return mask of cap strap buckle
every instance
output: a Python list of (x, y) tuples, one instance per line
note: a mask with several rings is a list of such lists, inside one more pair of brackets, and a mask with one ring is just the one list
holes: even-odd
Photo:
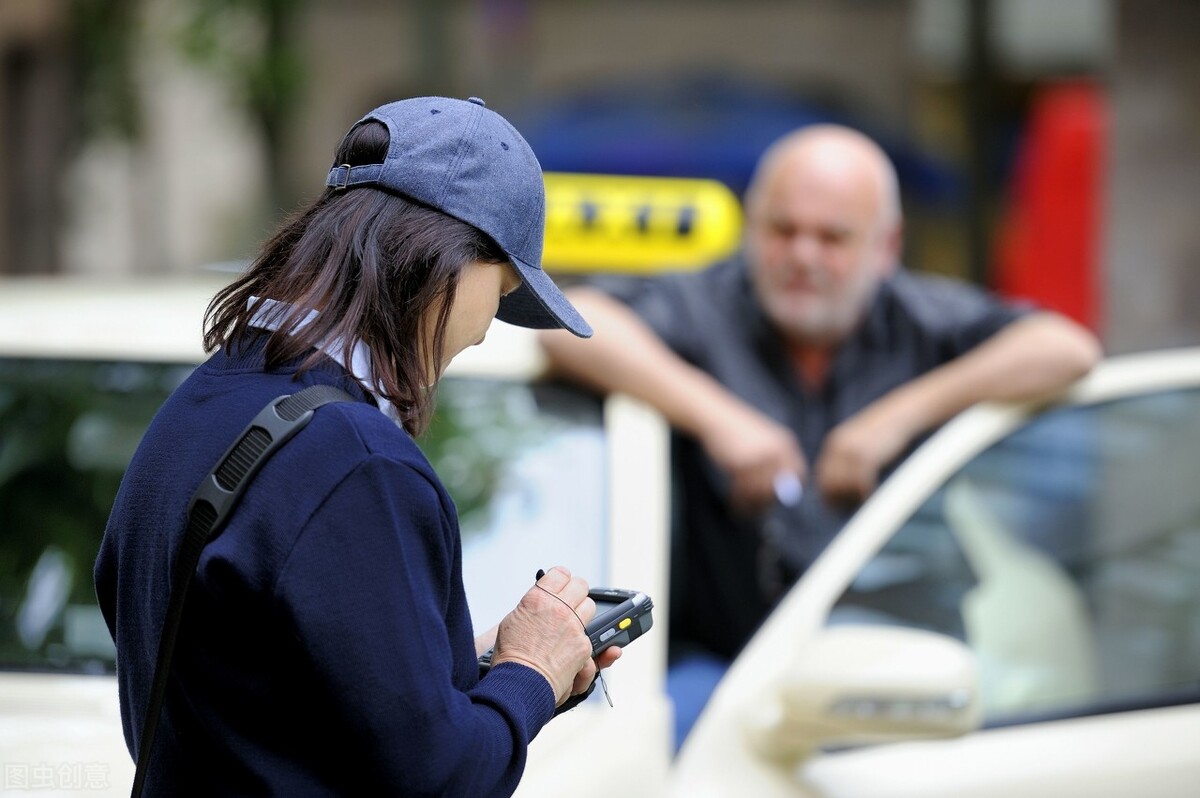
[(333, 186), (335, 190), (343, 190), (348, 189), (352, 167), (350, 164), (346, 163), (345, 164), (341, 164), (339, 168), (343, 168), (345, 170), (344, 175), (341, 181)]

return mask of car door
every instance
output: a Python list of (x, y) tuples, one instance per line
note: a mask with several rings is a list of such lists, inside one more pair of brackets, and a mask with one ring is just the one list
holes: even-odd
[(739, 785), (744, 794), (826, 796), (932, 796), (1193, 795), (1200, 777), (1200, 353), (1183, 351), (1122, 359), (1105, 364), (1066, 400), (1043, 407), (980, 408), (959, 418), (920, 449), (862, 509), (783, 602), (732, 668), (681, 754), (675, 778), (676, 794), (721, 795)]

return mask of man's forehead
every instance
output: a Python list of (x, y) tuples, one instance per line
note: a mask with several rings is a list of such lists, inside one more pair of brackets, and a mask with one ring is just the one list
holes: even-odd
[(772, 223), (791, 222), (850, 228), (860, 226), (877, 217), (878, 202), (877, 193), (868, 186), (859, 185), (852, 181), (829, 179), (813, 173), (792, 172), (784, 174), (765, 191), (759, 212)]
[(878, 218), (881, 200), (880, 183), (869, 165), (859, 158), (822, 158), (820, 150), (809, 150), (796, 150), (779, 159), (766, 178), (757, 208), (747, 208), (751, 215), (758, 214), (773, 224), (791, 221), (854, 228)]

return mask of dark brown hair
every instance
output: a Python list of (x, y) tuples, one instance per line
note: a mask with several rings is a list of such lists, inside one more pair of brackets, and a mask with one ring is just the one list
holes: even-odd
[[(340, 342), (343, 363), (350, 363), (355, 344), (361, 340), (370, 350), (370, 367), (377, 386), (368, 386), (399, 408), (405, 429), (417, 436), (429, 425), (434, 396), (429, 376), (440, 377), (446, 325), (462, 267), (473, 261), (507, 263), (507, 256), (491, 238), (472, 226), (414, 200), (369, 186), (340, 191), (331, 188), (280, 227), (245, 273), (215, 296), (205, 314), (204, 347), (209, 353), (220, 347), (234, 349), (244, 340), (259, 303), (250, 300), (268, 298), (291, 304), (291, 310), (275, 319), (280, 328), (271, 334), (264, 349), (267, 370), (306, 355), (300, 366), (301, 373), (325, 357), (315, 348), (324, 342)], [(334, 163), (357, 165), (383, 162), (388, 146), (387, 128), (371, 121), (353, 128), (339, 146)], [(300, 323), (312, 309), (320, 310), (316, 320), (299, 329)], [(436, 312), (432, 336), (428, 335), (426, 317)]]

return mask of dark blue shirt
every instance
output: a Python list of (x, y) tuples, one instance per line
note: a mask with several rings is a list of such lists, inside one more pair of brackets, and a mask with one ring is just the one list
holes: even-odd
[[(794, 431), (809, 464), (816, 462), (826, 435), (837, 425), (901, 385), (969, 351), (1025, 312), (966, 284), (944, 278), (916, 275), (901, 269), (881, 285), (862, 324), (836, 351), (826, 383), (819, 391), (809, 391), (795, 373), (782, 339), (758, 306), (743, 260), (733, 260), (699, 272), (667, 274), (650, 280), (598, 282), (599, 286), (631, 306), (679, 356), (712, 376), (745, 401)], [(693, 438), (676, 434), (673, 441), (675, 524), (672, 564), (672, 641), (675, 647), (697, 645), (729, 658), (736, 654), (768, 612), (775, 597), (763, 586), (764, 576), (777, 569), (784, 584), (798, 576), (844, 524), (853, 508), (828, 506), (816, 490), (807, 491), (797, 509), (776, 512), (770, 520), (787, 530), (778, 551), (764, 550), (760, 542), (767, 519), (739, 516), (729, 506), (726, 478)]]
[(190, 593), (147, 785), (147, 795), (510, 795), (522, 774), (528, 743), (554, 712), (554, 697), (548, 681), (530, 668), (505, 662), (480, 679), (461, 574), (459, 530), (454, 504), (413, 439), (381, 413), (343, 369), (330, 361), (295, 380), (295, 368), (264, 373), (260, 347), (250, 345), (233, 357), (221, 351), (194, 372), (157, 413), (123, 479), (94, 569), (99, 602), (117, 645), (117, 671), (125, 736), (135, 761), (169, 587), (169, 573), (184, 527), (187, 503), (202, 478), (255, 414), (272, 399), (316, 383), (337, 384), (363, 401), (322, 406), (309, 425), (275, 454), (253, 480), (224, 530), (205, 548)]

